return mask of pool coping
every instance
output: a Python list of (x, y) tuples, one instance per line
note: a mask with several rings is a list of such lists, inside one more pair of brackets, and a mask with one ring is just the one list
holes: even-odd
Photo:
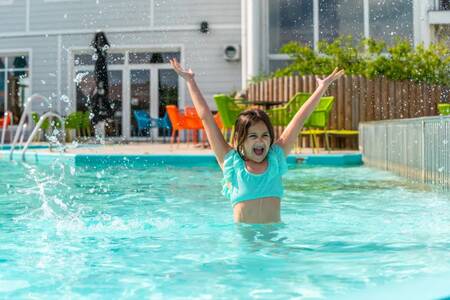
[[(25, 162), (30, 163), (51, 163), (56, 160), (59, 159), (66, 163), (72, 164), (76, 166), (118, 165), (165, 165), (163, 164), (176, 165), (209, 164), (217, 163), (214, 154), (168, 154), (164, 153), (146, 154), (100, 154), (96, 153), (84, 154), (77, 154), (53, 152), (43, 152), (29, 151), (25, 153)], [(289, 165), (301, 164), (312, 165), (337, 166), (355, 166), (363, 164), (361, 153), (343, 153), (341, 154), (292, 154), (287, 157), (287, 161)], [(10, 151), (0, 150), (0, 160), (9, 161)], [(22, 151), (17, 151), (13, 153), (13, 161), (22, 161)]]

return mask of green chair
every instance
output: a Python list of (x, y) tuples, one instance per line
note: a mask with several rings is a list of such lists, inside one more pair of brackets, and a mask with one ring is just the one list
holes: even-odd
[(305, 122), (304, 127), (309, 128), (317, 128), (324, 129), (328, 126), (329, 118), (332, 108), (333, 108), (334, 98), (333, 96), (328, 96), (326, 97), (321, 97), (319, 103), (310, 116)]
[(287, 103), (282, 106), (271, 109), (265, 110), (271, 120), (272, 124), (275, 126), (287, 126), (297, 112), (304, 103), (308, 100), (311, 95), (310, 93), (299, 92), (294, 95)]
[(222, 94), (218, 94), (213, 96), (223, 125), (222, 132), (225, 136), (229, 129), (231, 129), (231, 132), (229, 140), (230, 144), (233, 137), (234, 132), (234, 128), (235, 122), (240, 113), (246, 109), (247, 109), (247, 105), (240, 105), (236, 103), (234, 99), (229, 96)]
[(326, 148), (330, 149), (328, 137), (327, 133), (327, 129), (331, 112), (334, 102), (334, 96), (327, 96), (325, 97), (321, 97), (319, 103), (315, 109), (309, 117), (304, 124), (304, 128), (308, 129), (300, 131), (300, 140), (302, 135), (309, 135), (313, 149), (314, 153), (318, 147), (317, 135), (325, 135), (325, 140)]
[(450, 103), (439, 103), (438, 106), (438, 110), (440, 115), (450, 115)]

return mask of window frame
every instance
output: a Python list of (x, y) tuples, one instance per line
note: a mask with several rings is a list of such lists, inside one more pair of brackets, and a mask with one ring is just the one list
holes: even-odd
[[(270, 62), (276, 60), (293, 60), (288, 54), (272, 53), (270, 52), (269, 43), (270, 38), (269, 9), (269, 0), (262, 0), (263, 18), (262, 47), (263, 51), (262, 56), (266, 58), (262, 60), (262, 70), (267, 73), (269, 71)], [(319, 6), (319, 0), (313, 0), (313, 49), (317, 51), (318, 46), (320, 21), (319, 14), (320, 7)], [(363, 16), (363, 30), (362, 37), (367, 38), (371, 37), (370, 30), (370, 0), (362, 0)], [(412, 30), (412, 38), (411, 43), (415, 45), (416, 43), (416, 33), (414, 29), (416, 20), (415, 11), (417, 3), (417, 0), (410, 0), (412, 3), (412, 22), (411, 26)]]
[[(4, 111), (10, 111), (8, 104), (8, 93), (9, 95), (8, 86), (8, 73), (16, 71), (23, 71), (28, 73), (27, 77), (30, 83), (29, 86), (29, 94), (32, 95), (32, 53), (31, 49), (19, 49), (15, 50), (3, 50), (5, 51), (0, 50), (0, 57), (5, 58), (4, 63), (5, 67), (0, 69), (0, 72), (4, 72), (5, 92), (4, 99)], [(10, 57), (15, 57), (19, 56), (28, 56), (28, 68), (12, 68), (8, 67), (9, 62), (8, 61)], [(15, 118), (20, 118), (20, 116), (15, 116)], [(26, 100), (24, 98), (24, 103)]]

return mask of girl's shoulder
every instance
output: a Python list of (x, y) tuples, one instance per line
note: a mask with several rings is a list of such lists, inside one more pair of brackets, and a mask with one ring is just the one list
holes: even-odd
[(282, 175), (286, 173), (288, 168), (287, 165), (287, 158), (282, 147), (277, 144), (273, 144), (271, 147), (271, 150), (269, 154), (270, 155), (269, 159), (271, 164), (275, 165), (275, 169)]

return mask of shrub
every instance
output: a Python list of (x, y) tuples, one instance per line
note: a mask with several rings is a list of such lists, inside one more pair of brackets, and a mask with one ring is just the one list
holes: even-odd
[(327, 75), (336, 67), (343, 68), (350, 75), (360, 75), (370, 78), (382, 76), (392, 80), (409, 80), (446, 86), (450, 86), (450, 49), (443, 43), (431, 44), (427, 49), (422, 43), (414, 49), (409, 41), (398, 39), (393, 46), (387, 47), (384, 42), (371, 39), (365, 39), (356, 44), (351, 36), (338, 37), (333, 42), (319, 41), (317, 53), (309, 45), (302, 45), (294, 41), (288, 43), (281, 47), (280, 52), (291, 56), (294, 60), (288, 66), (268, 75), (262, 75), (258, 78), (254, 78), (254, 82), (266, 79), (270, 77), (276, 77), (292, 75)]

